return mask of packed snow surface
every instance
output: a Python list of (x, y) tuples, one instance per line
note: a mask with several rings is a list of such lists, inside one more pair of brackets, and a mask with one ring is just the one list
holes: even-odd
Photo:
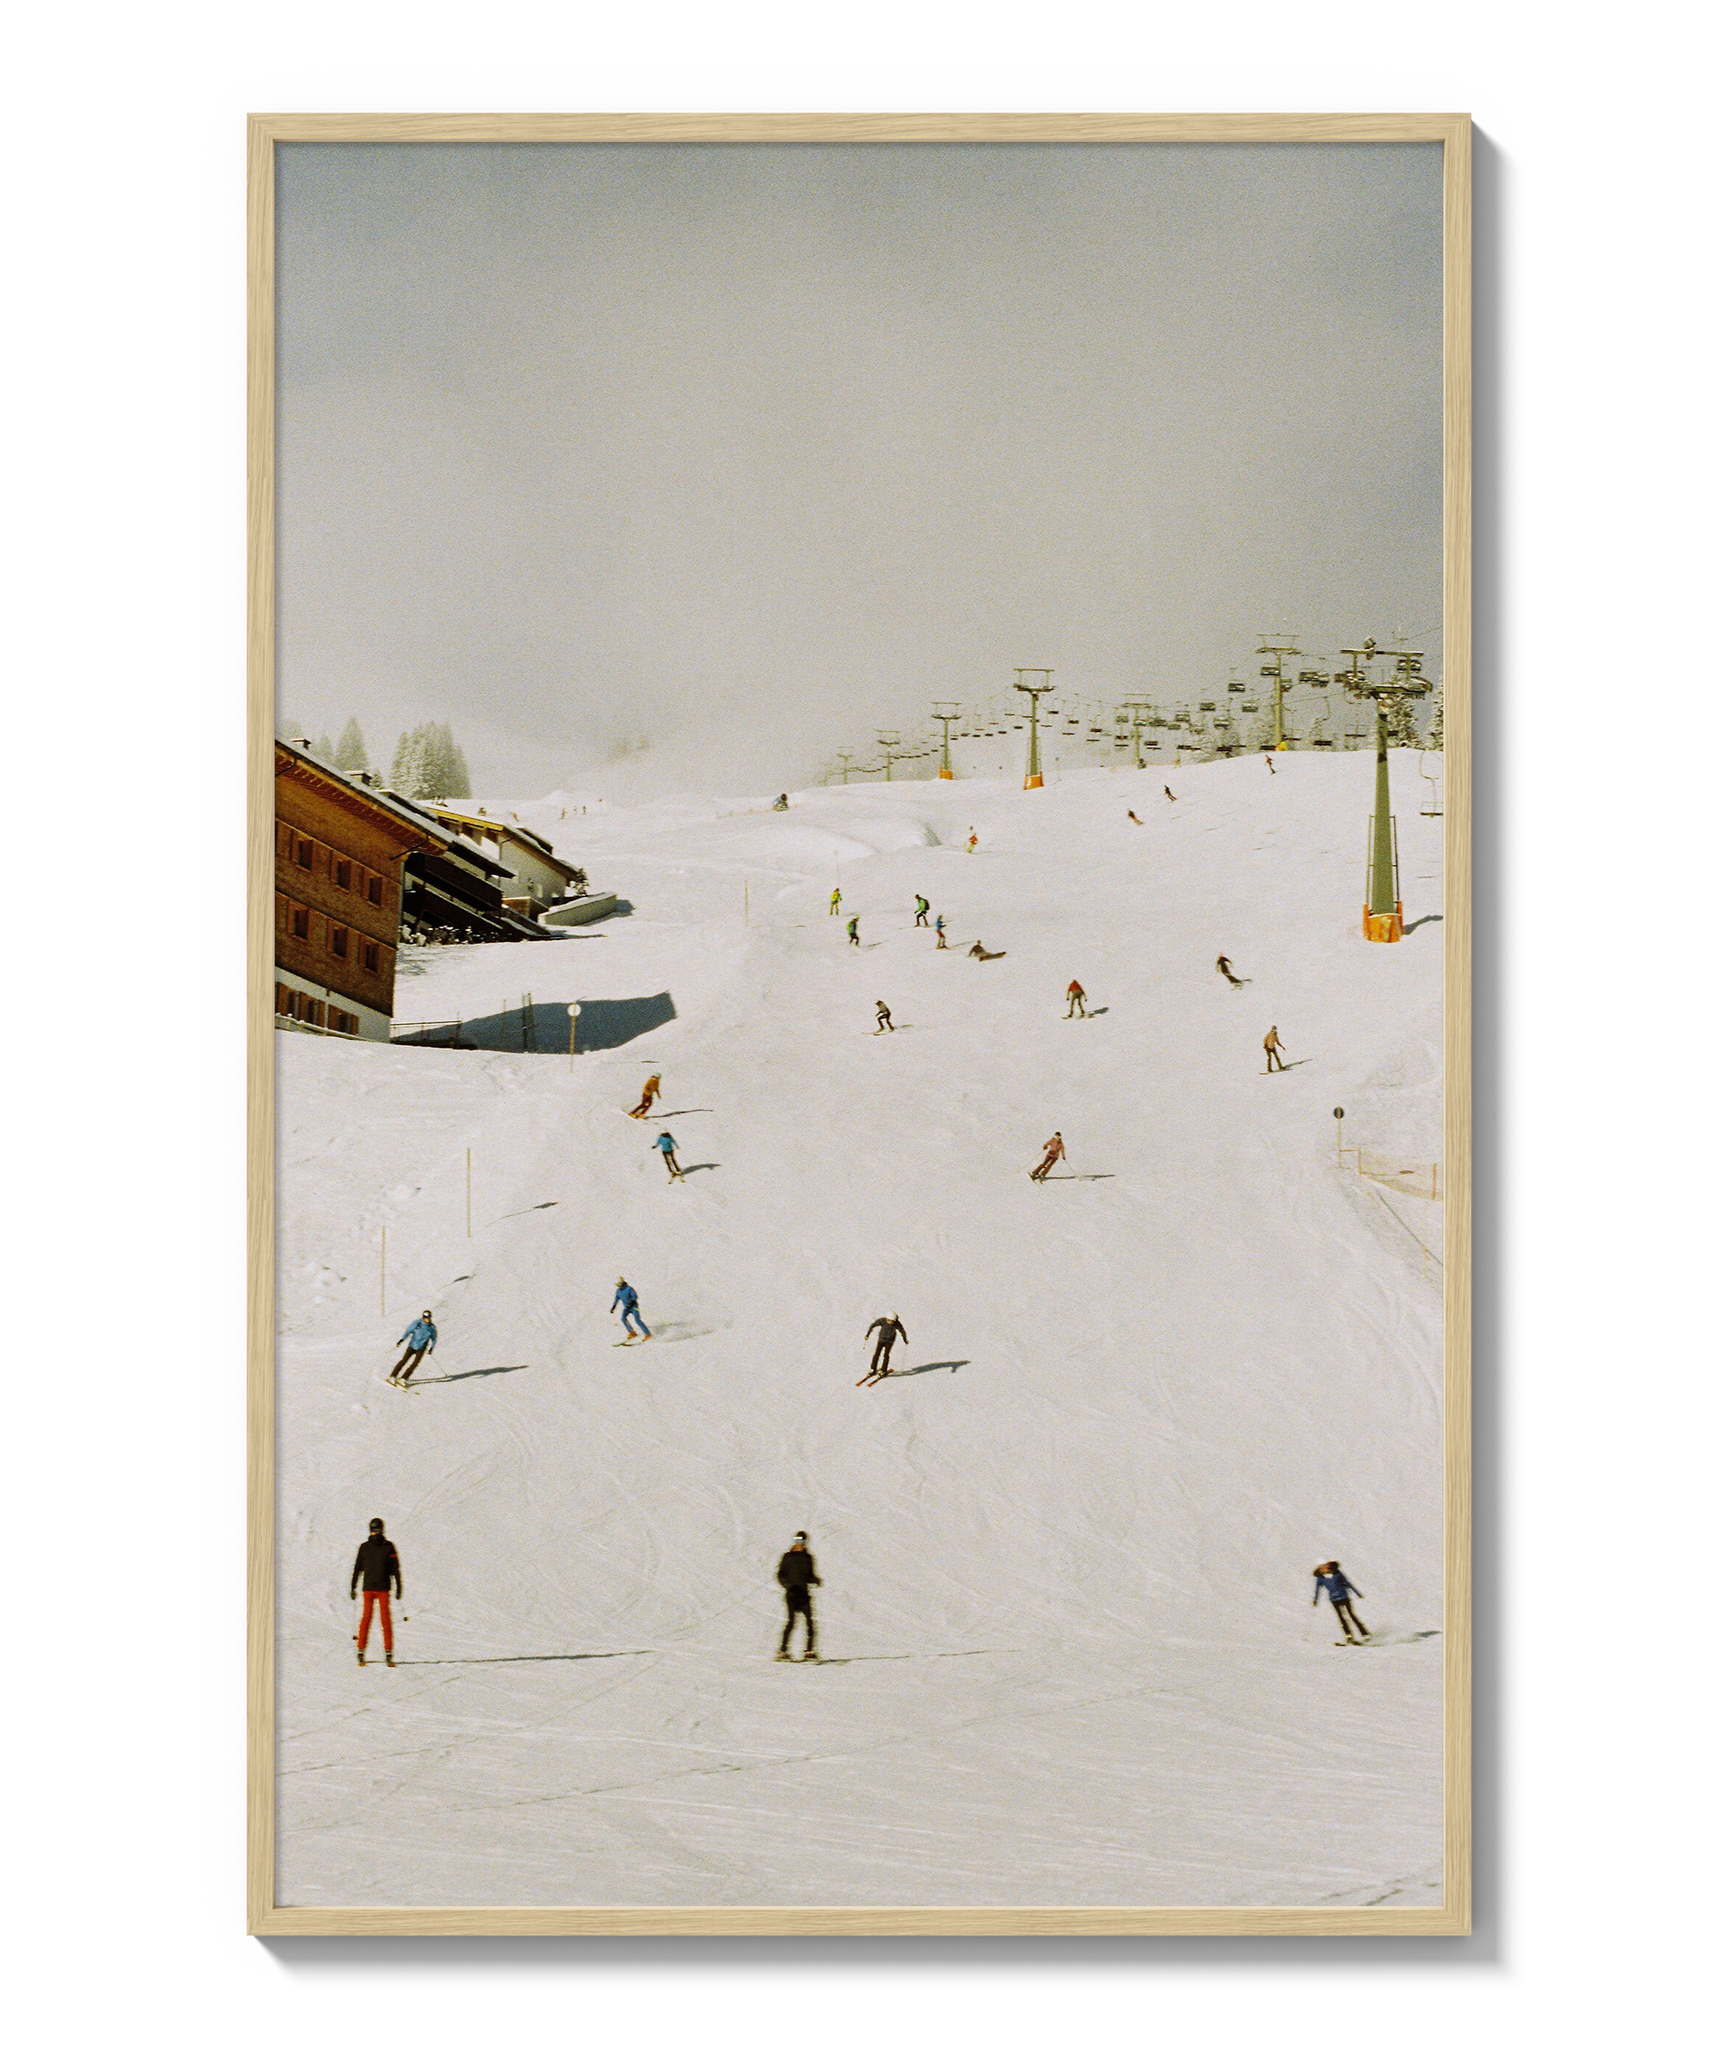
[[(1413, 1197), (1440, 1157), (1441, 821), (1419, 817), (1414, 755), (1394, 760), (1408, 937), (1392, 947), (1359, 936), (1372, 760), (1302, 755), (1154, 771), (1092, 770), (1030, 793), (1000, 782), (849, 787), (750, 802), (502, 803), (623, 899), (623, 913), (557, 943), (404, 953), (398, 1019), (494, 1018), (532, 1000), (538, 1053), (409, 1048), (279, 1035), (279, 1898), (293, 1905), (1434, 1905), (1441, 1861), (1441, 1204)], [(371, 1515), (384, 1515), (406, 1573), (397, 1669), (354, 1662), (351, 1560)], [(777, 1559), (800, 1527), (811, 1532), (822, 1665), (777, 1663)], [(1341, 1652), (1310, 1568), (1335, 1556), (1361, 1588), (1376, 1646)], [(410, 1395), (382, 1384), (406, 1323), (429, 1306), (441, 1340)], [(688, 1177), (674, 1186), (631, 1106), (654, 1070)], [(896, 1311), (908, 1331), (895, 1378), (860, 1389), (866, 1325)], [(655, 1339), (623, 1349), (609, 1303), (624, 1273)], [(565, 1004), (577, 999), (606, 1042), (567, 1057)], [(1389, 1161), (1388, 1181), (1337, 1158), (1337, 1105), (1346, 1139)], [(915, 892), (949, 920), (949, 951), (912, 923)], [(1042, 1186), (1027, 1177), (1056, 1129), (1069, 1155)], [(1260, 1041), (1275, 1023), (1290, 1069), (1267, 1077)], [(1065, 1019), (1071, 977), (1094, 1014)]]

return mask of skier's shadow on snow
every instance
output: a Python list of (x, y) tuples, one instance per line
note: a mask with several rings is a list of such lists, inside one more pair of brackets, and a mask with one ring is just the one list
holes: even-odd
[(969, 1360), (953, 1360), (927, 1363), (911, 1368), (894, 1369), (887, 1377), (897, 1378), (910, 1377), (945, 1369), (953, 1373), (972, 1362)]
[(693, 1173), (708, 1170), (717, 1170), (720, 1162), (700, 1162), (681, 1168), (681, 1178), (689, 1177)]
[(620, 1652), (564, 1653), (544, 1653), (491, 1657), (424, 1659), (396, 1659), (396, 1668), (425, 1668), (434, 1666), (512, 1664), (527, 1662), (577, 1662), (652, 1655), (648, 1649)]
[(1444, 921), (1442, 913), (1430, 913), (1404, 925), (1403, 930), (1404, 937), (1415, 931), (1425, 924)]
[(447, 1384), (479, 1377), (495, 1376), (530, 1369), (524, 1365), (474, 1369), (456, 1374), (446, 1374), (425, 1378), (414, 1378), (410, 1384), (415, 1387), (436, 1384)]

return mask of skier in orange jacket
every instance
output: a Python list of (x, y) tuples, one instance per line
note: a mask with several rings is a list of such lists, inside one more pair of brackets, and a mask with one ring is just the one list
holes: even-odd
[(1070, 980), (1067, 990), (1068, 1004), (1067, 1018), (1071, 1019), (1077, 1014), (1083, 1018), (1088, 1014), (1085, 1008), (1085, 992), (1077, 980)]
[(628, 1115), (639, 1120), (648, 1116), (661, 1092), (661, 1074), (653, 1074), (645, 1081), (640, 1102)]

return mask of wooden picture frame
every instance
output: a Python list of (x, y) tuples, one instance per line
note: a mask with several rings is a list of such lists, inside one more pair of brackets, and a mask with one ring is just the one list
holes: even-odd
[[(259, 1935), (1463, 1935), (1470, 1931), (1470, 124), (1465, 114), (1145, 115), (775, 115), (257, 114), (249, 122), (248, 1930)], [(275, 719), (275, 153), (281, 144), (330, 142), (1435, 143), (1443, 150), (1443, 679), (1445, 704), (1444, 1846), (1442, 1904), (1434, 1909), (326, 1909), (276, 1903), (274, 1309), (276, 1298), (270, 764)]]

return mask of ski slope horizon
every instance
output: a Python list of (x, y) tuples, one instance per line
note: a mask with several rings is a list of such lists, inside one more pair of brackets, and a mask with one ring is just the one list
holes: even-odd
[[(301, 1906), (1287, 1906), (1439, 1903), (1442, 1838), (1442, 1209), (1413, 1195), (1442, 1153), (1442, 820), (1421, 817), (1413, 752), (1393, 754), (1407, 937), (1392, 947), (1359, 936), (1372, 757), (1291, 753), (1164, 769), (1078, 770), (1032, 793), (1004, 780), (850, 785), (769, 798), (496, 801), (623, 900), (624, 912), (555, 944), (403, 949), (396, 1024), (536, 1013), (543, 1052), (470, 1051), (278, 1035), (278, 1900)], [(405, 1570), (396, 1668), (355, 1666), (347, 1576), (369, 1516), (384, 1516)], [(801, 1527), (817, 1560), (820, 1665), (778, 1664), (777, 1558)], [(1340, 1656), (1310, 1568), (1335, 1556), (1358, 1582), (1376, 1645)], [(415, 1394), (383, 1385), (404, 1325), (429, 1306), (441, 1335)], [(909, 1336), (894, 1378), (860, 1389), (866, 1325), (898, 1312)], [(654, 1341), (622, 1349), (608, 1307), (620, 1274), (638, 1288)], [(576, 1000), (612, 1040), (566, 1057), (565, 1004)], [(916, 892), (949, 920), (949, 951), (912, 923)], [(1069, 1156), (1043, 1186), (1026, 1177), (1055, 1129)], [(688, 1178), (670, 1185), (651, 1139), (667, 1123)], [(662, 1119), (624, 1115), (659, 1070)], [(1260, 1041), (1274, 1023), (1290, 1069), (1266, 1076)], [(1397, 1175), (1360, 1179), (1357, 1141)], [(1094, 1014), (1064, 1017), (1072, 977)]]

